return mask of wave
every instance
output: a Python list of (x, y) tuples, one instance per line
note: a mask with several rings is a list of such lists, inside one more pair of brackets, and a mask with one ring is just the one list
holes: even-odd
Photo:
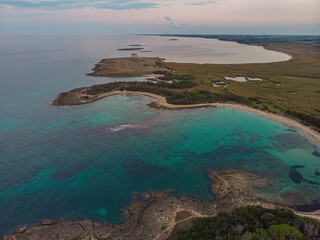
[(128, 124), (124, 124), (122, 125), (121, 125), (110, 128), (110, 132), (115, 132), (120, 131), (133, 126), (134, 125)]

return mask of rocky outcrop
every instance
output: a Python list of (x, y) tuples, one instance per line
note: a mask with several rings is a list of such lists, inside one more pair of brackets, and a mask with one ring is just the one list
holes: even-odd
[(260, 175), (255, 174), (251, 172), (239, 169), (238, 170), (234, 169), (229, 169), (220, 171), (212, 170), (208, 170), (208, 177), (215, 182), (211, 186), (211, 190), (215, 195), (217, 200), (225, 202), (245, 196), (250, 197), (255, 197), (255, 193), (254, 188), (262, 188), (267, 187), (270, 183), (267, 178)]
[(106, 97), (118, 94), (120, 93), (117, 91), (108, 92), (94, 95), (90, 94), (87, 94), (87, 91), (91, 88), (78, 88), (68, 92), (64, 92), (60, 93), (58, 97), (54, 100), (52, 101), (52, 105), (55, 106), (66, 106), (81, 105), (87, 103), (93, 102), (103, 98)]

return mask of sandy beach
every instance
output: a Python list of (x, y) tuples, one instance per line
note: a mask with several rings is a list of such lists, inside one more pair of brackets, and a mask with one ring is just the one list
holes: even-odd
[(302, 123), (296, 121), (286, 117), (271, 113), (251, 108), (243, 105), (231, 103), (205, 103), (201, 104), (179, 105), (169, 104), (165, 97), (158, 95), (146, 92), (126, 91), (113, 91), (108, 93), (102, 94), (99, 97), (99, 99), (110, 96), (120, 94), (126, 94), (141, 95), (150, 97), (156, 99), (158, 106), (162, 108), (174, 110), (181, 109), (195, 108), (204, 107), (226, 107), (245, 111), (253, 113), (276, 121), (297, 129), (301, 131), (313, 141), (320, 146), (320, 134), (311, 128), (302, 124)]

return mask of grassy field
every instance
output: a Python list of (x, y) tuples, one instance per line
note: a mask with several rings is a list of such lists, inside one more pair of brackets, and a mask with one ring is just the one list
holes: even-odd
[[(253, 107), (278, 113), (286, 114), (297, 117), (302, 120), (307, 120), (305, 118), (309, 118), (313, 121), (305, 121), (315, 125), (320, 122), (320, 50), (319, 45), (307, 43), (294, 43), (277, 44), (276, 43), (265, 45), (265, 48), (286, 53), (292, 56), (291, 60), (283, 62), (256, 64), (193, 64), (167, 63), (167, 66), (175, 70), (176, 74), (194, 74), (197, 86), (188, 89), (189, 92), (196, 92), (200, 90), (229, 95), (230, 94), (242, 97), (248, 99), (247, 105)], [(250, 81), (242, 83), (224, 79), (225, 76), (232, 77), (240, 76), (260, 78), (264, 81)], [(223, 81), (229, 84), (228, 87), (213, 87), (213, 82)], [(186, 90), (174, 90), (182, 92)]]

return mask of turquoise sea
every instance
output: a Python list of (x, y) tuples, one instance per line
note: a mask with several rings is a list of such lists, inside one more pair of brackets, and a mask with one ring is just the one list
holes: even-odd
[[(303, 205), (299, 209), (314, 210), (319, 206), (320, 194), (320, 148), (303, 134), (295, 129), (251, 113), (225, 108), (207, 108), (173, 111), (151, 109), (145, 105), (154, 100), (147, 97), (127, 95), (114, 96), (86, 105), (70, 107), (53, 107), (49, 104), (59, 93), (78, 87), (113, 81), (119, 79), (86, 77), (85, 75), (101, 58), (123, 56), (130, 53), (118, 52), (114, 49), (132, 44), (145, 44), (159, 56), (164, 58), (168, 47), (169, 39), (158, 37), (128, 36), (68, 36), (0, 35), (0, 202), (0, 235), (11, 232), (18, 226), (39, 224), (42, 219), (75, 219), (87, 218), (97, 221), (115, 224), (123, 222), (122, 211), (144, 191), (167, 192), (177, 196), (196, 197), (203, 200), (213, 199), (210, 189), (210, 181), (205, 173), (207, 169), (243, 168), (264, 175), (273, 180), (275, 184), (261, 193), (267, 197), (293, 205)], [(259, 48), (250, 49), (252, 55), (243, 55), (243, 48), (251, 47), (233, 43), (225, 51), (221, 46), (229, 43), (213, 41), (212, 52), (203, 58), (185, 52), (194, 40), (199, 46), (200, 39), (188, 39), (175, 42), (178, 56), (181, 50), (185, 55), (185, 60), (199, 62), (224, 56), (223, 61), (238, 59), (254, 61), (254, 51), (263, 60), (264, 50), (267, 58), (262, 61), (278, 61), (285, 57)], [(128, 82), (144, 78), (127, 78)]]

